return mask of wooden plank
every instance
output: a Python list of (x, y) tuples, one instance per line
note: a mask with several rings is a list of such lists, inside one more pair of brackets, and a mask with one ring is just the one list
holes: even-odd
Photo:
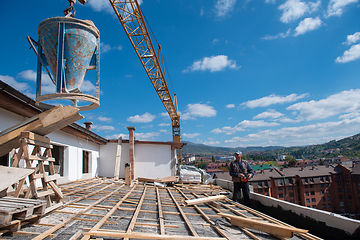
[(190, 231), (193, 235), (193, 236), (198, 237), (198, 235), (195, 230), (192, 226), (190, 222), (183, 211), (182, 210), (180, 206), (171, 192), (170, 188), (167, 188), (167, 190), (176, 206), (181, 215)]
[(20, 138), (25, 138), (36, 141), (44, 143), (50, 144), (50, 138), (42, 136), (39, 135), (32, 132), (26, 131), (22, 131), (24, 132), (21, 132)]
[[(46, 157), (34, 155), (30, 155), (32, 156), (29, 156), (29, 160), (33, 160), (44, 161), (55, 162), (55, 159), (51, 157)], [(41, 145), (40, 143), (35, 145), (39, 146)], [(42, 147), (44, 146), (40, 146)]]
[[(72, 216), (60, 223), (56, 225), (44, 232), (32, 239), (33, 240), (39, 240), (43, 239), (47, 237), (54, 232), (59, 229), (66, 226), (69, 223), (78, 217), (82, 214), (86, 212), (112, 195), (118, 192), (124, 185), (121, 185), (121, 186), (117, 188), (113, 191), (97, 201), (90, 205), (84, 209), (78, 212)], [(100, 191), (103, 191), (104, 189), (114, 185), (115, 184), (111, 184), (91, 194), (95, 194)], [(82, 198), (76, 199), (65, 205), (66, 206), (76, 201), (78, 201), (86, 198), (86, 196), (85, 196)]]
[(10, 167), (0, 166), (0, 191), (1, 191), (7, 188), (13, 184), (18, 182), (34, 172), (34, 170), (32, 169), (18, 168), (14, 167)]
[(48, 182), (56, 180), (61, 177), (60, 174), (49, 175), (45, 174), (44, 177), (45, 182), (49, 183)]
[(36, 128), (42, 126), (41, 121), (35, 116), (34, 118), (28, 119), (21, 123), (16, 125), (13, 127), (5, 130), (1, 132), (0, 141), (0, 145), (1, 145), (13, 139), (18, 138), (23, 131), (31, 131)]
[(188, 205), (193, 205), (205, 203), (210, 202), (222, 200), (227, 198), (226, 197), (225, 195), (218, 195), (216, 196), (212, 196), (203, 198), (199, 198), (190, 200), (185, 200), (185, 203)]
[(164, 223), (164, 219), (162, 209), (161, 200), (158, 187), (156, 187), (157, 202), (158, 208), (159, 223), (160, 227), (160, 233), (161, 235), (165, 235)]
[(114, 179), (117, 180), (119, 179), (119, 175), (121, 159), (122, 140), (122, 137), (119, 137), (117, 146), (116, 159), (114, 173)]
[(162, 183), (173, 182), (177, 182), (179, 181), (179, 177), (177, 176), (169, 176), (169, 177), (153, 179), (151, 178), (146, 178), (138, 177), (138, 181), (141, 182), (149, 182), (151, 183), (156, 182)]
[(63, 198), (63, 195), (61, 191), (56, 184), (52, 181), (48, 182), (48, 183), (58, 197), (61, 199)]
[(222, 213), (218, 213), (218, 215), (231, 219), (231, 224), (240, 227), (245, 227), (251, 229), (257, 230), (271, 234), (280, 237), (286, 237), (290, 238), (293, 237), (294, 233), (305, 233), (309, 232), (306, 230), (295, 228), (288, 227), (263, 221), (260, 221), (242, 217), (229, 214)]
[(38, 192), (36, 192), (36, 198), (39, 198), (44, 197), (55, 193), (54, 192), (52, 189), (47, 189), (49, 190)]
[[(99, 229), (104, 223), (119, 207), (123, 202), (132, 192), (135, 189), (136, 185), (134, 185), (131, 189), (116, 205), (100, 220), (91, 230), (91, 231), (95, 231), (99, 230)], [(86, 235), (81, 239), (84, 240), (88, 240), (90, 237), (90, 235)], [(121, 185), (124, 186), (126, 185)]]
[[(143, 201), (144, 200), (147, 188), (147, 186), (146, 185), (143, 191), (143, 193), (141, 197), (134, 213), (130, 223), (128, 227), (126, 232), (128, 233), (132, 232), (135, 226), (136, 220), (140, 211)], [(126, 240), (126, 239), (127, 238), (123, 239)]]
[(148, 233), (140, 233), (134, 232), (130, 233), (126, 233), (119, 231), (116, 232), (114, 231), (100, 230), (102, 231), (92, 231), (85, 233), (87, 236), (112, 237), (121, 238), (142, 239), (150, 239), (171, 240), (226, 240), (225, 238), (207, 237), (192, 236), (172, 235), (163, 235)]

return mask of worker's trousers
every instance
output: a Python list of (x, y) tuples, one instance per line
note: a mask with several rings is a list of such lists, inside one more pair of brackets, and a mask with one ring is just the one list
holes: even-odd
[(243, 194), (243, 201), (244, 205), (245, 205), (249, 207), (251, 206), (250, 196), (249, 183), (247, 182), (234, 182), (233, 200), (240, 203), (241, 201), (241, 190)]

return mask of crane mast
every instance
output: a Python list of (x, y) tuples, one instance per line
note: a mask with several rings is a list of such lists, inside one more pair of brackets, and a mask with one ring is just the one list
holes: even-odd
[(166, 77), (163, 70), (163, 67), (160, 63), (159, 58), (162, 60), (161, 48), (159, 44), (158, 56), (155, 51), (146, 25), (139, 5), (136, 0), (109, 0), (134, 49), (136, 52), (144, 68), (156, 91), (167, 111), (172, 121), (172, 128), (173, 142), (181, 143), (180, 126), (180, 117), (178, 113), (176, 94), (174, 94), (174, 101), (173, 101), (167, 86)]

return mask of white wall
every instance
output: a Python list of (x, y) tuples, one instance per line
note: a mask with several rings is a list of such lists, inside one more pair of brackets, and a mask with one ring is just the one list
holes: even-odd
[(171, 176), (171, 145), (147, 144), (135, 144), (135, 178), (139, 177), (154, 178), (160, 177), (159, 178)]
[[(148, 178), (152, 178), (172, 176), (171, 168), (172, 154), (171, 145), (149, 144), (135, 143), (135, 178), (142, 177)], [(100, 159), (99, 176), (108, 177), (114, 177), (114, 172), (116, 159), (116, 155), (117, 143), (107, 143), (109, 144), (100, 147)], [(125, 164), (130, 162), (129, 157), (129, 143), (122, 143), (121, 159), (120, 164), (120, 169), (119, 178), (125, 178)]]
[[(59, 145), (64, 147), (64, 177), (60, 178), (58, 183), (77, 180), (85, 178), (90, 178), (94, 177), (98, 175), (98, 165), (100, 153), (99, 154), (100, 149), (99, 145), (91, 141), (91, 139), (87, 140), (80, 138), (78, 138), (68, 133), (59, 130), (47, 135), (51, 140), (51, 143), (54, 144)], [(2, 131), (6, 129), (22, 122), (27, 119), (11, 112), (0, 108), (0, 130)], [(83, 150), (90, 152), (89, 161), (89, 174), (82, 174), (82, 164)]]

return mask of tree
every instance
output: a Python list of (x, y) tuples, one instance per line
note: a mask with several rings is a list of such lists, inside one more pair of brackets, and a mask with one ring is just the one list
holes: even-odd
[(206, 169), (206, 168), (208, 164), (207, 162), (199, 162), (198, 165), (199, 168)]
[(290, 155), (286, 155), (285, 160), (290, 168), (291, 167), (292, 167), (296, 165), (297, 161), (295, 158)]
[(216, 159), (214, 155), (212, 155), (212, 162), (216, 162)]

